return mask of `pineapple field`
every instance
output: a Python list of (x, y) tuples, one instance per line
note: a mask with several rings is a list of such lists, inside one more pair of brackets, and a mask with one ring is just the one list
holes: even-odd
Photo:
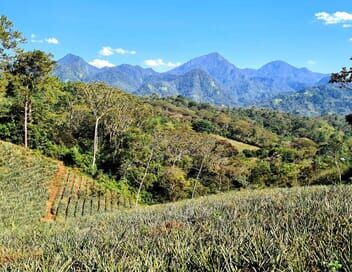
[(15, 228), (22, 225), (29, 225), (40, 220), (45, 221), (52, 221), (66, 219), (69, 217), (78, 217), (111, 211), (123, 207), (131, 207), (132, 201), (107, 188), (81, 173), (77, 170), (64, 167), (62, 163), (45, 157), (38, 154), (15, 145), (0, 141), (0, 212), (0, 226), (3, 228)]
[(75, 170), (67, 168), (60, 163), (14, 145), (0, 142), (1, 162), (1, 197), (0, 270), (5, 271), (352, 271), (352, 186), (345, 185), (301, 187), (286, 189), (245, 190), (172, 203), (130, 208), (132, 203)]

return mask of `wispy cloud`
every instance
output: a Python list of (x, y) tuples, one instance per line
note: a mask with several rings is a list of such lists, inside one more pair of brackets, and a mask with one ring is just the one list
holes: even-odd
[(352, 28), (352, 24), (343, 24), (343, 28)]
[(30, 39), (31, 43), (43, 43), (44, 41), (40, 39), (37, 39), (37, 36), (35, 34), (31, 34), (31, 41)]
[(166, 62), (162, 59), (160, 58), (158, 59), (149, 59), (144, 61), (144, 64), (149, 67), (156, 68), (160, 67), (169, 68), (174, 68), (181, 65), (181, 62)]
[(95, 59), (88, 63), (98, 68), (109, 67), (114, 67), (115, 65), (106, 60), (99, 59)]
[(58, 39), (54, 37), (51, 37), (44, 40), (47, 42), (47, 43), (56, 45), (59, 44), (59, 40)]
[(37, 38), (37, 35), (35, 34), (31, 34), (30, 38), (31, 38), (30, 42), (33, 43), (39, 43), (41, 44), (45, 42), (49, 44), (56, 45), (58, 45), (59, 44), (59, 40), (57, 38), (53, 37), (45, 38), (46, 39), (41, 39)]
[(316, 61), (311, 59), (312, 60), (308, 60), (307, 63), (309, 66), (313, 66), (316, 65), (317, 62)]
[(339, 11), (334, 13), (323, 12), (319, 12), (315, 14), (316, 19), (323, 22), (324, 24), (329, 25), (340, 24), (344, 24), (344, 26), (349, 26), (348, 22), (352, 22), (352, 13), (347, 12), (343, 11)]
[(104, 46), (99, 52), (100, 55), (105, 56), (110, 56), (115, 54), (122, 55), (134, 55), (138, 53), (134, 50), (129, 50), (121, 48), (113, 48), (109, 46)]

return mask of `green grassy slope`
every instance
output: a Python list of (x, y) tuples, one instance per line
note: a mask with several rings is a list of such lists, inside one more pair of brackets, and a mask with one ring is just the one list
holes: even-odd
[[(332, 186), (330, 187), (318, 187), (235, 192), (185, 201), (173, 204), (159, 205), (69, 220), (52, 224), (44, 224), (38, 229), (17, 235), (6, 243), (9, 249), (3, 258), (2, 268), (10, 270), (53, 271), (84, 271), (88, 270), (101, 271), (330, 271), (334, 265), (342, 267), (340, 271), (352, 271), (352, 213), (351, 209), (352, 197), (352, 186)], [(28, 254), (28, 249), (35, 249), (32, 254)]]
[(219, 135), (214, 135), (215, 138), (220, 140), (224, 140), (228, 142), (240, 152), (245, 151), (243, 150), (248, 150), (255, 151), (259, 149), (260, 148), (253, 145), (251, 145), (238, 141), (237, 141), (223, 137)]

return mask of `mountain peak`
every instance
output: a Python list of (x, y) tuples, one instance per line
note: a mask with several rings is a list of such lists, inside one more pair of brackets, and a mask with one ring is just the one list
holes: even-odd
[(284, 61), (280, 60), (274, 60), (276, 61), (272, 61), (264, 65), (260, 68), (260, 70), (263, 69), (270, 68), (268, 67), (276, 69), (284, 68), (288, 68), (297, 69), (297, 68)]
[(204, 57), (212, 58), (225, 59), (220, 53), (216, 52), (212, 52), (203, 56)]
[(76, 55), (70, 53), (68, 54), (67, 54), (62, 58), (57, 61), (60, 63), (66, 63), (79, 62), (83, 62), (81, 61), (85, 62), (82, 58)]
[(184, 74), (192, 70), (197, 69), (202, 70), (214, 77), (217, 78), (217, 75), (226, 73), (227, 74), (239, 69), (232, 64), (217, 52), (213, 52), (206, 55), (200, 56), (192, 59), (186, 63), (170, 71), (170, 73), (175, 74)]
[(57, 61), (57, 63), (55, 71), (56, 76), (57, 76), (65, 81), (82, 81), (86, 80), (92, 75), (96, 73), (99, 69), (91, 65), (85, 61), (85, 60), (78, 56), (71, 54), (67, 54), (62, 58)]
[(197, 57), (189, 61), (189, 63), (197, 63), (206, 62), (215, 64), (216, 63), (228, 64), (232, 65), (229, 61), (225, 59), (222, 55), (217, 52), (213, 52), (202, 56)]

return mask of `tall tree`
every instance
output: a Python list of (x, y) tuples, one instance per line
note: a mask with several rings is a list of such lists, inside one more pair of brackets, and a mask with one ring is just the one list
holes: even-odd
[(100, 121), (104, 118), (111, 112), (115, 109), (116, 103), (118, 103), (118, 99), (119, 93), (115, 88), (107, 86), (106, 84), (97, 82), (98, 83), (84, 84), (80, 84), (79, 89), (82, 93), (84, 101), (88, 107), (89, 111), (91, 112), (94, 117), (95, 121), (93, 141), (93, 150), (92, 167), (94, 168), (96, 165), (96, 158), (98, 150), (98, 133)]
[(5, 16), (0, 16), (0, 93), (4, 91), (6, 87), (8, 82), (7, 77), (7, 73), (13, 63), (14, 59), (17, 54), (21, 52), (19, 45), (25, 42), (25, 40), (22, 36), (21, 33), (13, 29), (13, 23)]
[(33, 96), (44, 93), (47, 89), (48, 84), (51, 78), (51, 74), (55, 63), (52, 59), (51, 55), (39, 50), (33, 50), (35, 51), (22, 52), (17, 55), (11, 70), (10, 88), (13, 92), (17, 93), (19, 98), (23, 102), (24, 116), (24, 143), (25, 147), (28, 147), (28, 123), (31, 122), (32, 108)]
[(1, 70), (5, 69), (8, 65), (9, 62), (15, 58), (16, 54), (21, 52), (21, 50), (18, 46), (26, 40), (22, 37), (21, 33), (13, 29), (13, 23), (5, 16), (0, 16), (0, 68)]
[[(330, 83), (335, 83), (340, 84), (341, 87), (348, 88), (352, 88), (352, 84), (351, 86), (352, 80), (352, 67), (348, 69), (347, 67), (343, 67), (341, 71), (337, 73), (333, 73), (331, 76)], [(350, 114), (346, 116), (346, 120), (351, 126), (352, 124), (352, 114)], [(350, 59), (351, 61), (352, 59), (352, 58)]]

